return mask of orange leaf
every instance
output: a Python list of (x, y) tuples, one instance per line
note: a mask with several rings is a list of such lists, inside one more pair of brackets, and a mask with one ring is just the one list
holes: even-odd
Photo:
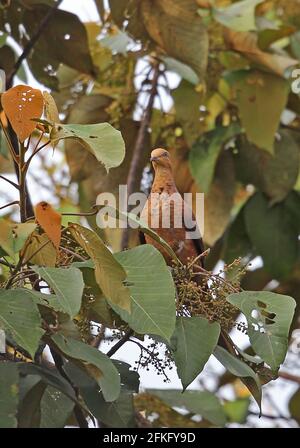
[(44, 101), (43, 96), (40, 90), (31, 88), (31, 87), (23, 85), (19, 85), (4, 92), (1, 97), (1, 101), (3, 109), (20, 141), (20, 142), (24, 142), (25, 139), (29, 137), (36, 127), (36, 122), (32, 121), (33, 118), (40, 118), (43, 112)]
[(62, 220), (61, 214), (55, 211), (49, 203), (45, 202), (41, 202), (36, 205), (35, 210), (35, 214), (36, 220), (45, 232), (50, 240), (53, 242), (54, 246), (58, 249), (60, 244), (61, 236), (61, 218)]

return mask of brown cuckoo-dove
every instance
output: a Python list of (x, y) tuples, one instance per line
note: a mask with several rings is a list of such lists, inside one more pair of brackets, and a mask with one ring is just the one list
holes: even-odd
[[(172, 171), (172, 167), (170, 157), (168, 151), (159, 148), (152, 151), (150, 160), (153, 165), (155, 173), (154, 181), (152, 187), (151, 192), (141, 214), (141, 219), (162, 238), (169, 244), (182, 263), (186, 264), (199, 255), (204, 252), (204, 248), (201, 236), (196, 221), (189, 205), (182, 197), (179, 193), (176, 187)], [(147, 235), (145, 235), (146, 243), (151, 244), (157, 248), (164, 256), (169, 266), (172, 262), (169, 254), (155, 241)], [(203, 265), (202, 257), (198, 262)]]

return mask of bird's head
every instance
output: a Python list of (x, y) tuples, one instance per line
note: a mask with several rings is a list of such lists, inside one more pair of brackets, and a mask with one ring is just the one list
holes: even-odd
[(152, 162), (154, 169), (158, 167), (163, 167), (171, 169), (171, 162), (169, 152), (164, 149), (160, 148), (157, 148), (151, 152), (151, 156), (150, 161)]

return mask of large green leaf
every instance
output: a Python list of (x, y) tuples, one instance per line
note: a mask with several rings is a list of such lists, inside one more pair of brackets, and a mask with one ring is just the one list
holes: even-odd
[(76, 316), (80, 310), (84, 286), (83, 277), (81, 271), (75, 267), (71, 267), (66, 269), (62, 268), (40, 267), (33, 267), (33, 270), (42, 278), (46, 281), (49, 287), (53, 290), (56, 295), (55, 299), (60, 305), (62, 310), (72, 318)]
[(18, 427), (23, 428), (36, 428), (40, 427), (41, 413), (41, 401), (44, 393), (47, 386), (43, 381), (39, 380), (27, 392), (19, 404), (18, 415)]
[(255, 9), (258, 4), (262, 3), (263, 0), (241, 0), (243, 1), (236, 2), (224, 8), (213, 8), (213, 15), (215, 19), (222, 24), (236, 31), (252, 31), (256, 29), (255, 18)]
[(98, 284), (106, 298), (110, 300), (114, 304), (130, 313), (130, 290), (125, 286), (126, 274), (124, 269), (113, 256), (109, 249), (105, 245), (98, 235), (94, 232), (77, 224), (73, 224), (69, 226), (70, 232), (75, 239), (83, 248), (91, 258), (93, 260), (95, 267), (95, 276)]
[(90, 346), (89, 345), (71, 338), (66, 338), (59, 334), (55, 334), (52, 338), (52, 340), (62, 353), (68, 358), (81, 361), (89, 373), (94, 377), (101, 388), (105, 401), (113, 401), (117, 399), (120, 393), (120, 375), (110, 359), (104, 354), (94, 347)]
[(77, 124), (58, 124), (52, 129), (50, 137), (53, 142), (57, 142), (58, 140), (70, 138), (79, 139), (82, 144), (88, 151), (94, 155), (99, 162), (103, 163), (107, 171), (111, 168), (119, 166), (125, 158), (125, 144), (120, 132), (114, 128), (108, 123), (101, 123), (99, 124), (87, 124), (83, 125)]
[(182, 394), (179, 390), (167, 389), (169, 390), (151, 389), (147, 389), (147, 392), (153, 395), (157, 396), (170, 406), (175, 407), (182, 407), (188, 410), (189, 412), (200, 415), (212, 423), (217, 426), (224, 426), (226, 422), (226, 418), (221, 404), (219, 400), (215, 395), (216, 394), (206, 391), (186, 391)]
[(133, 249), (121, 252), (115, 255), (116, 260), (122, 265), (127, 274), (127, 278), (131, 295), (131, 314), (114, 306), (114, 310), (124, 319), (135, 332), (142, 334), (151, 334), (161, 336), (167, 340), (169, 340), (174, 331), (176, 315), (175, 314), (175, 288), (171, 274), (160, 252), (150, 245), (143, 245)]
[(109, 427), (122, 428), (133, 426), (132, 423), (134, 419), (133, 395), (131, 391), (122, 388), (120, 395), (117, 400), (107, 403), (104, 399), (102, 394), (99, 389), (99, 386), (94, 379), (90, 377), (83, 371), (72, 363), (69, 363), (64, 367), (69, 377), (77, 387), (79, 387), (81, 395), (92, 414), (103, 423)]
[(263, 258), (265, 269), (271, 273), (276, 278), (280, 278), (289, 275), (296, 261), (298, 252), (298, 227), (295, 221), (293, 213), (287, 208), (283, 202), (270, 206), (267, 197), (261, 193), (255, 193), (246, 204), (244, 210), (244, 214), (247, 232), (253, 245), (256, 250)]
[(60, 391), (50, 386), (48, 386), (45, 391), (41, 401), (41, 413), (40, 428), (62, 428), (65, 426), (66, 422), (73, 410), (74, 406), (74, 402), (67, 397)]
[(240, 377), (243, 382), (250, 391), (255, 399), (260, 409), (261, 409), (261, 402), (262, 394), (260, 381), (258, 375), (246, 364), (238, 358), (230, 353), (218, 345), (214, 351), (214, 355), (221, 364), (232, 374), (236, 376)]
[(248, 139), (259, 147), (273, 154), (273, 148), (275, 137), (279, 124), (281, 115), (286, 105), (289, 91), (289, 85), (287, 81), (275, 75), (264, 72), (253, 71), (251, 72), (245, 72), (241, 78), (235, 85), (237, 96), (237, 104), (242, 124), (245, 129)]
[(34, 302), (31, 291), (24, 289), (14, 289), (8, 290), (0, 289), (0, 327), (6, 331), (12, 336), (16, 343), (26, 350), (33, 357), (39, 345), (39, 342), (44, 332), (41, 327), (42, 324), (40, 315), (37, 306)]
[(246, 317), (248, 324), (248, 333), (252, 347), (256, 353), (270, 366), (272, 370), (277, 370), (285, 358), (288, 346), (288, 336), (291, 323), (293, 318), (296, 302), (291, 297), (266, 291), (254, 292), (247, 291), (233, 294), (227, 297), (228, 302), (238, 307)]
[(17, 420), (16, 418), (18, 402), (18, 391), (19, 375), (16, 364), (9, 362), (1, 362), (0, 367), (0, 428), (15, 428), (17, 425)]
[(220, 333), (220, 326), (217, 322), (211, 323), (206, 319), (199, 317), (178, 317), (176, 321), (176, 327), (171, 339), (171, 349), (176, 364), (178, 376), (181, 380), (184, 389), (200, 374), (217, 344)]
[(213, 131), (207, 134), (194, 144), (190, 153), (189, 160), (189, 164), (192, 175), (203, 192), (206, 193), (209, 191), (214, 176), (216, 164), (220, 153), (225, 143), (240, 132), (240, 127), (235, 123), (227, 127), (218, 127)]

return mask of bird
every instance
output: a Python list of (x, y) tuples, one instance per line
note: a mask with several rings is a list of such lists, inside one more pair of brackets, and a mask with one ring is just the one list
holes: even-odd
[[(172, 165), (169, 152), (162, 148), (152, 150), (150, 160), (154, 169), (155, 175), (151, 190), (147, 200), (141, 213), (141, 220), (143, 221), (163, 239), (169, 244), (178, 258), (183, 264), (187, 264), (204, 252), (204, 245), (195, 219), (192, 211), (188, 203), (184, 201), (177, 189), (172, 170)], [(165, 259), (167, 264), (171, 266), (174, 261), (166, 250), (161, 245), (148, 235), (145, 235), (145, 242), (152, 245), (161, 252)], [(192, 232), (196, 238), (188, 239), (188, 232)], [(203, 257), (199, 257), (199, 264), (204, 267)], [(184, 218), (185, 214), (191, 218), (188, 224)], [(168, 222), (164, 222), (164, 218), (170, 218)]]

